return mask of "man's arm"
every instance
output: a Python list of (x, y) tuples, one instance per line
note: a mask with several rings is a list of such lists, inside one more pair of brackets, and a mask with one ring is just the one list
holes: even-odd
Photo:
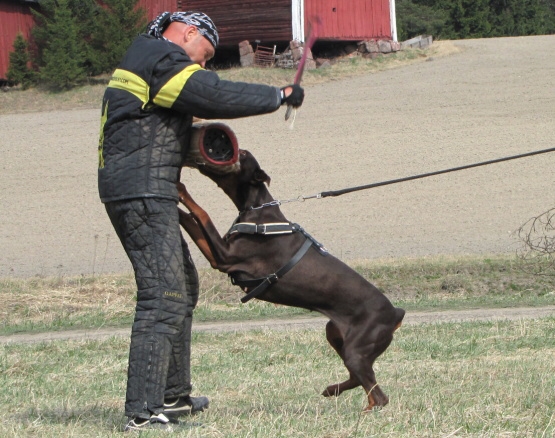
[(166, 107), (198, 117), (207, 119), (216, 118), (225, 119), (243, 117), (274, 112), (279, 108), (282, 103), (281, 91), (278, 87), (240, 82), (221, 80), (216, 73), (201, 69), (193, 63), (168, 81), (152, 99), (155, 104)]

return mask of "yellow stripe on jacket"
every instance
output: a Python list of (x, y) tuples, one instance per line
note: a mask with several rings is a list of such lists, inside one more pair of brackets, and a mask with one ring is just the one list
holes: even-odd
[(171, 108), (183, 89), (187, 81), (194, 72), (204, 69), (198, 64), (190, 64), (174, 76), (164, 85), (153, 99), (153, 103), (162, 107)]
[(119, 89), (129, 92), (138, 98), (143, 103), (142, 107), (145, 107), (149, 100), (149, 85), (139, 76), (129, 71), (121, 69), (116, 69), (111, 78), (108, 87)]

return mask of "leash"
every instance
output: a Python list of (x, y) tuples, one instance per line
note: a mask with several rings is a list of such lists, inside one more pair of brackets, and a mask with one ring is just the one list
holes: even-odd
[[(428, 177), (487, 165), (538, 155), (551, 152), (555, 152), (555, 147), (546, 149), (516, 155), (490, 160), (451, 168), (427, 173), (390, 180), (342, 189), (340, 190), (320, 192), (320, 193), (308, 196), (302, 196), (287, 200), (280, 200), (272, 201), (271, 205), (281, 205), (285, 203), (293, 202), (297, 201), (302, 202), (309, 199), (316, 199), (339, 196), (347, 193), (379, 187)], [(257, 207), (253, 207), (253, 209), (269, 206), (270, 203)]]

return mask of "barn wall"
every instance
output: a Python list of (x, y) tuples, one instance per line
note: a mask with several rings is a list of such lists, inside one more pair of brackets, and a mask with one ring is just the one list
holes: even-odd
[(147, 11), (147, 16), (150, 21), (162, 12), (168, 11), (173, 12), (181, 10), (179, 7), (180, 4), (185, 4), (185, 0), (139, 0), (138, 5)]
[[(244, 40), (267, 42), (285, 42), (293, 39), (292, 20), (292, 2), (304, 1), (304, 22), (306, 30), (313, 17), (320, 16), (321, 22), (318, 31), (318, 40), (337, 40), (352, 41), (377, 38), (392, 39), (390, 12), (390, 0), (274, 0), (270, 1), (250, 0), (235, 1), (225, 0), (139, 0), (139, 6), (145, 8), (149, 21), (164, 11), (200, 10), (208, 14), (215, 22), (220, 34), (221, 46), (233, 47)], [(9, 54), (12, 50), (14, 39), (19, 31), (27, 38), (34, 23), (28, 4), (11, 1), (0, 0), (0, 79), (4, 79), (9, 65)]]
[(361, 40), (378, 38), (391, 39), (390, 0), (305, 0), (305, 28), (308, 29), (309, 21), (314, 21), (314, 17), (320, 17), (321, 23), (318, 28), (318, 40)]
[(235, 46), (243, 40), (267, 42), (288, 41), (292, 40), (292, 21), (291, 0), (274, 0), (270, 1), (250, 0), (235, 1), (217, 0), (184, 0), (182, 5), (186, 5), (186, 10), (199, 10), (204, 12), (212, 18), (218, 28), (221, 46)]
[(0, 1), (0, 79), (6, 79), (6, 74), (9, 67), (9, 55), (13, 50), (13, 43), (18, 33), (22, 33), (25, 39), (29, 40), (30, 30), (34, 24), (34, 19), (29, 7), (20, 3)]
[(315, 17), (320, 17), (321, 23), (318, 34), (320, 40), (333, 40), (354, 41), (368, 39), (393, 39), (390, 0), (275, 0), (269, 1), (247, 0), (140, 0), (139, 4), (147, 10), (150, 20), (162, 11), (199, 10), (208, 14), (214, 21), (219, 30), (222, 46), (234, 46), (245, 39), (267, 41), (290, 41), (293, 37), (292, 6), (304, 8), (304, 28), (307, 32), (309, 23)]

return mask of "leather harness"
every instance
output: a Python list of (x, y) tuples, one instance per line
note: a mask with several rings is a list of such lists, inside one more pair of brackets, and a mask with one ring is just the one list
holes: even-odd
[(234, 273), (230, 273), (229, 276), (232, 284), (245, 288), (254, 288), (241, 299), (242, 304), (250, 300), (259, 296), (288, 272), (299, 262), (312, 246), (315, 246), (319, 251), (321, 255), (327, 255), (328, 251), (322, 244), (317, 241), (298, 224), (288, 222), (259, 224), (244, 222), (235, 222), (224, 238), (227, 239), (237, 233), (256, 235), (268, 235), (291, 234), (297, 232), (302, 233), (306, 238), (305, 242), (286, 264), (273, 273), (261, 278), (249, 280), (239, 280)]

